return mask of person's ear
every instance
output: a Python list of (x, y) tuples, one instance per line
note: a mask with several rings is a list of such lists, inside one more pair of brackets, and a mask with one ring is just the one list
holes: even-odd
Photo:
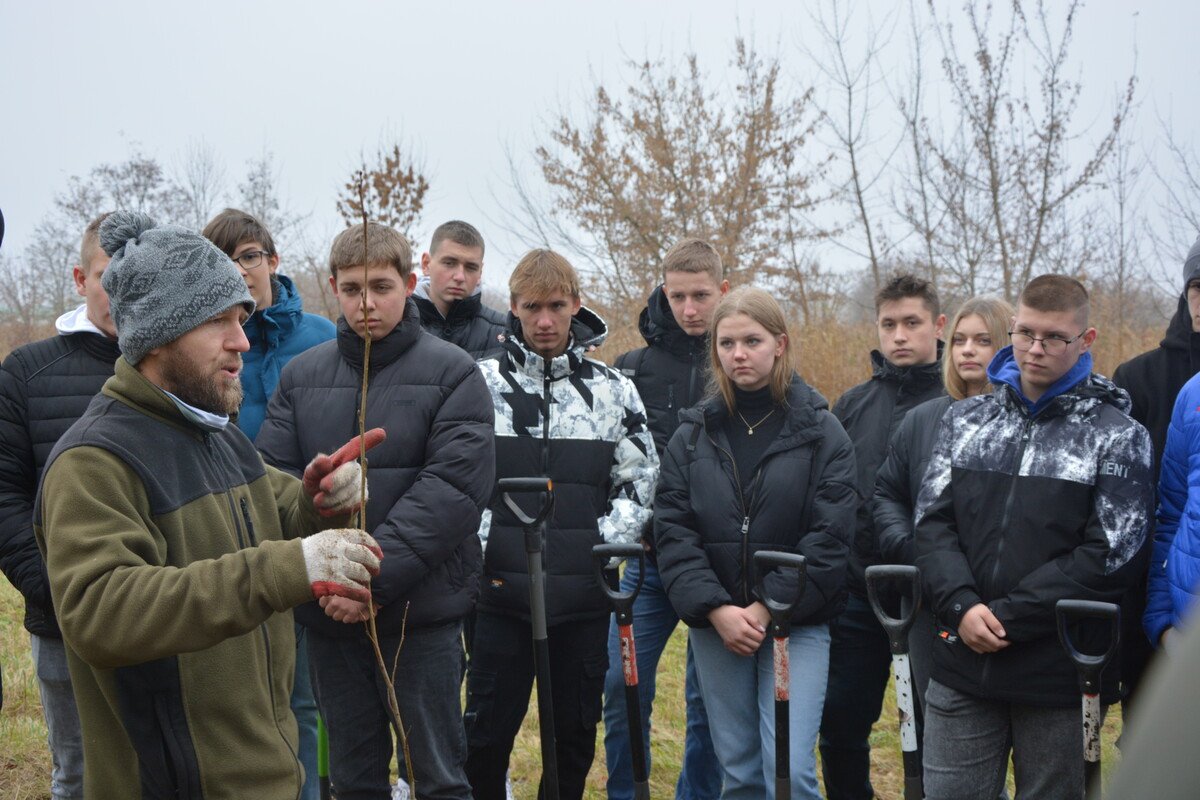
[(431, 257), (429, 253), (425, 251), (422, 255), (420, 260), (422, 273), (425, 277), (430, 275)]
[(268, 275), (275, 275), (280, 262), (279, 256), (276, 254), (267, 256)]
[(787, 333), (777, 335), (776, 339), (775, 358), (781, 357), (789, 340)]
[(720, 295), (725, 295), (729, 291), (730, 287), (729, 281), (726, 279), (721, 282), (719, 289)]
[(582, 306), (581, 297), (573, 297), (572, 300), (572, 305), (571, 316), (574, 316), (578, 314)]
[(1087, 352), (1091, 347), (1095, 341), (1098, 335), (1098, 330), (1094, 327), (1089, 327), (1088, 329), (1081, 338), (1082, 345), (1081, 352)]
[(406, 297), (411, 296), (415, 290), (417, 283), (417, 277), (414, 271), (409, 273), (406, 282)]
[(332, 292), (335, 297), (338, 297), (339, 293), (337, 284), (336, 275), (331, 275), (329, 278), (329, 284)]
[(947, 319), (945, 314), (940, 314), (935, 321), (935, 337), (939, 339), (943, 338), (944, 331)]
[(76, 291), (79, 296), (86, 296), (86, 275), (81, 265), (75, 265), (72, 272)]

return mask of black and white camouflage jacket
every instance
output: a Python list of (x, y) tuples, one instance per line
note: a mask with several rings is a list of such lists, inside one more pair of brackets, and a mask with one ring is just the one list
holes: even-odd
[[(501, 352), (479, 362), (495, 408), (496, 478), (549, 476), (554, 484), (555, 510), (547, 532), (545, 549), (547, 624), (605, 616), (611, 610), (593, 575), (591, 547), (602, 542), (637, 543), (649, 521), (660, 466), (641, 400), (631, 380), (601, 362), (584, 357), (588, 350), (602, 343), (608, 332), (604, 321), (583, 307), (572, 324), (572, 340), (565, 354), (547, 361), (524, 346), (518, 320), (510, 312)], [(528, 577), (522, 527), (496, 494), (483, 515), (479, 533), (485, 552), (479, 609), (486, 611), (529, 617)], [(533, 514), (534, 497), (518, 498), (527, 513)]]
[[(1056, 636), (1055, 606), (1058, 600), (1073, 598), (1117, 603), (1144, 568), (1141, 545), (1151, 533), (1154, 500), (1150, 440), (1145, 428), (1128, 417), (1129, 396), (1105, 377), (1090, 373), (1090, 357), (1082, 380), (1061, 394), (1038, 403), (1033, 414), (1015, 387), (996, 379), (996, 360), (989, 371), (996, 391), (954, 403), (943, 417), (915, 512), (917, 562), (939, 626), (932, 677), (943, 684), (975, 696), (1043, 706), (1068, 706), (1079, 702), (1076, 672)], [(964, 613), (978, 603), (985, 603), (1002, 623), (1011, 646), (983, 656), (970, 650), (955, 634)], [(1103, 692), (1107, 703), (1116, 700), (1119, 684), (1115, 661), (1104, 673)], [(1097, 635), (1092, 652), (1102, 651), (1108, 634)]]

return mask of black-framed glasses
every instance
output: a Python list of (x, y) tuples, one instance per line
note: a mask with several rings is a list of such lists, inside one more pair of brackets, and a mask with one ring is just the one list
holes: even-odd
[(271, 254), (262, 250), (256, 251), (249, 251), (238, 256), (232, 260), (240, 264), (243, 269), (250, 270), (256, 269), (264, 265)]
[(1085, 335), (1087, 330), (1070, 339), (1065, 339), (1059, 336), (1035, 337), (1023, 332), (1008, 331), (1014, 349), (1024, 352), (1031, 350), (1035, 342), (1041, 343), (1043, 351), (1049, 356), (1058, 356), (1064, 354), (1068, 346)]

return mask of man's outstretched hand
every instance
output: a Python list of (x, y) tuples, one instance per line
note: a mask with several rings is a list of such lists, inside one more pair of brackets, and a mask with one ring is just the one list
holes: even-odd
[(370, 578), (379, 573), (380, 560), (383, 556), (382, 550), (373, 538), (364, 531), (356, 529), (333, 529), (320, 532), (301, 540), (307, 574), (315, 598), (331, 595), (345, 597), (366, 603), (370, 598)]
[(333, 516), (358, 510), (363, 492), (363, 478), (361, 468), (357, 460), (360, 452), (360, 438), (365, 438), (365, 446), (368, 450), (384, 441), (387, 436), (383, 428), (377, 428), (367, 431), (362, 437), (356, 436), (336, 451), (333, 455), (319, 454), (307, 465), (302, 478), (305, 492), (312, 498), (318, 512), (323, 516)]

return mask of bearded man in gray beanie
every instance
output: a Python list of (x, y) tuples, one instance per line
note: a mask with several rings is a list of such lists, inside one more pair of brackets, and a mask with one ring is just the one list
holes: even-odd
[[(1131, 417), (1146, 427), (1151, 437), (1154, 459), (1153, 477), (1157, 480), (1175, 400), (1182, 386), (1200, 370), (1200, 237), (1185, 256), (1182, 272), (1182, 288), (1176, 311), (1158, 348), (1139, 355), (1120, 365), (1113, 374), (1113, 381), (1130, 395), (1132, 403)], [(1142, 627), (1142, 617), (1146, 602), (1147, 580), (1144, 576), (1122, 606), (1121, 675), (1125, 686), (1124, 715), (1128, 720), (1130, 705), (1153, 651)]]
[[(103, 278), (122, 352), (114, 375), (50, 453), (33, 512), (35, 533), (47, 567), (53, 601), (62, 630), (83, 731), (86, 797), (296, 798), (304, 777), (296, 756), (297, 726), (288, 706), (295, 663), (291, 608), (325, 594), (366, 599), (382, 553), (364, 531), (342, 529), (359, 503), (363, 477), (352, 457), (360, 450), (356, 439), (334, 454), (314, 457), (300, 480), (267, 466), (230, 418), (241, 402), (241, 355), (249, 346), (241, 326), (255, 306), (240, 274), (227, 256), (197, 233), (156, 223), (141, 213), (116, 212), (100, 225), (100, 245), (112, 259)], [(380, 430), (366, 433), (369, 447), (384, 438)]]

